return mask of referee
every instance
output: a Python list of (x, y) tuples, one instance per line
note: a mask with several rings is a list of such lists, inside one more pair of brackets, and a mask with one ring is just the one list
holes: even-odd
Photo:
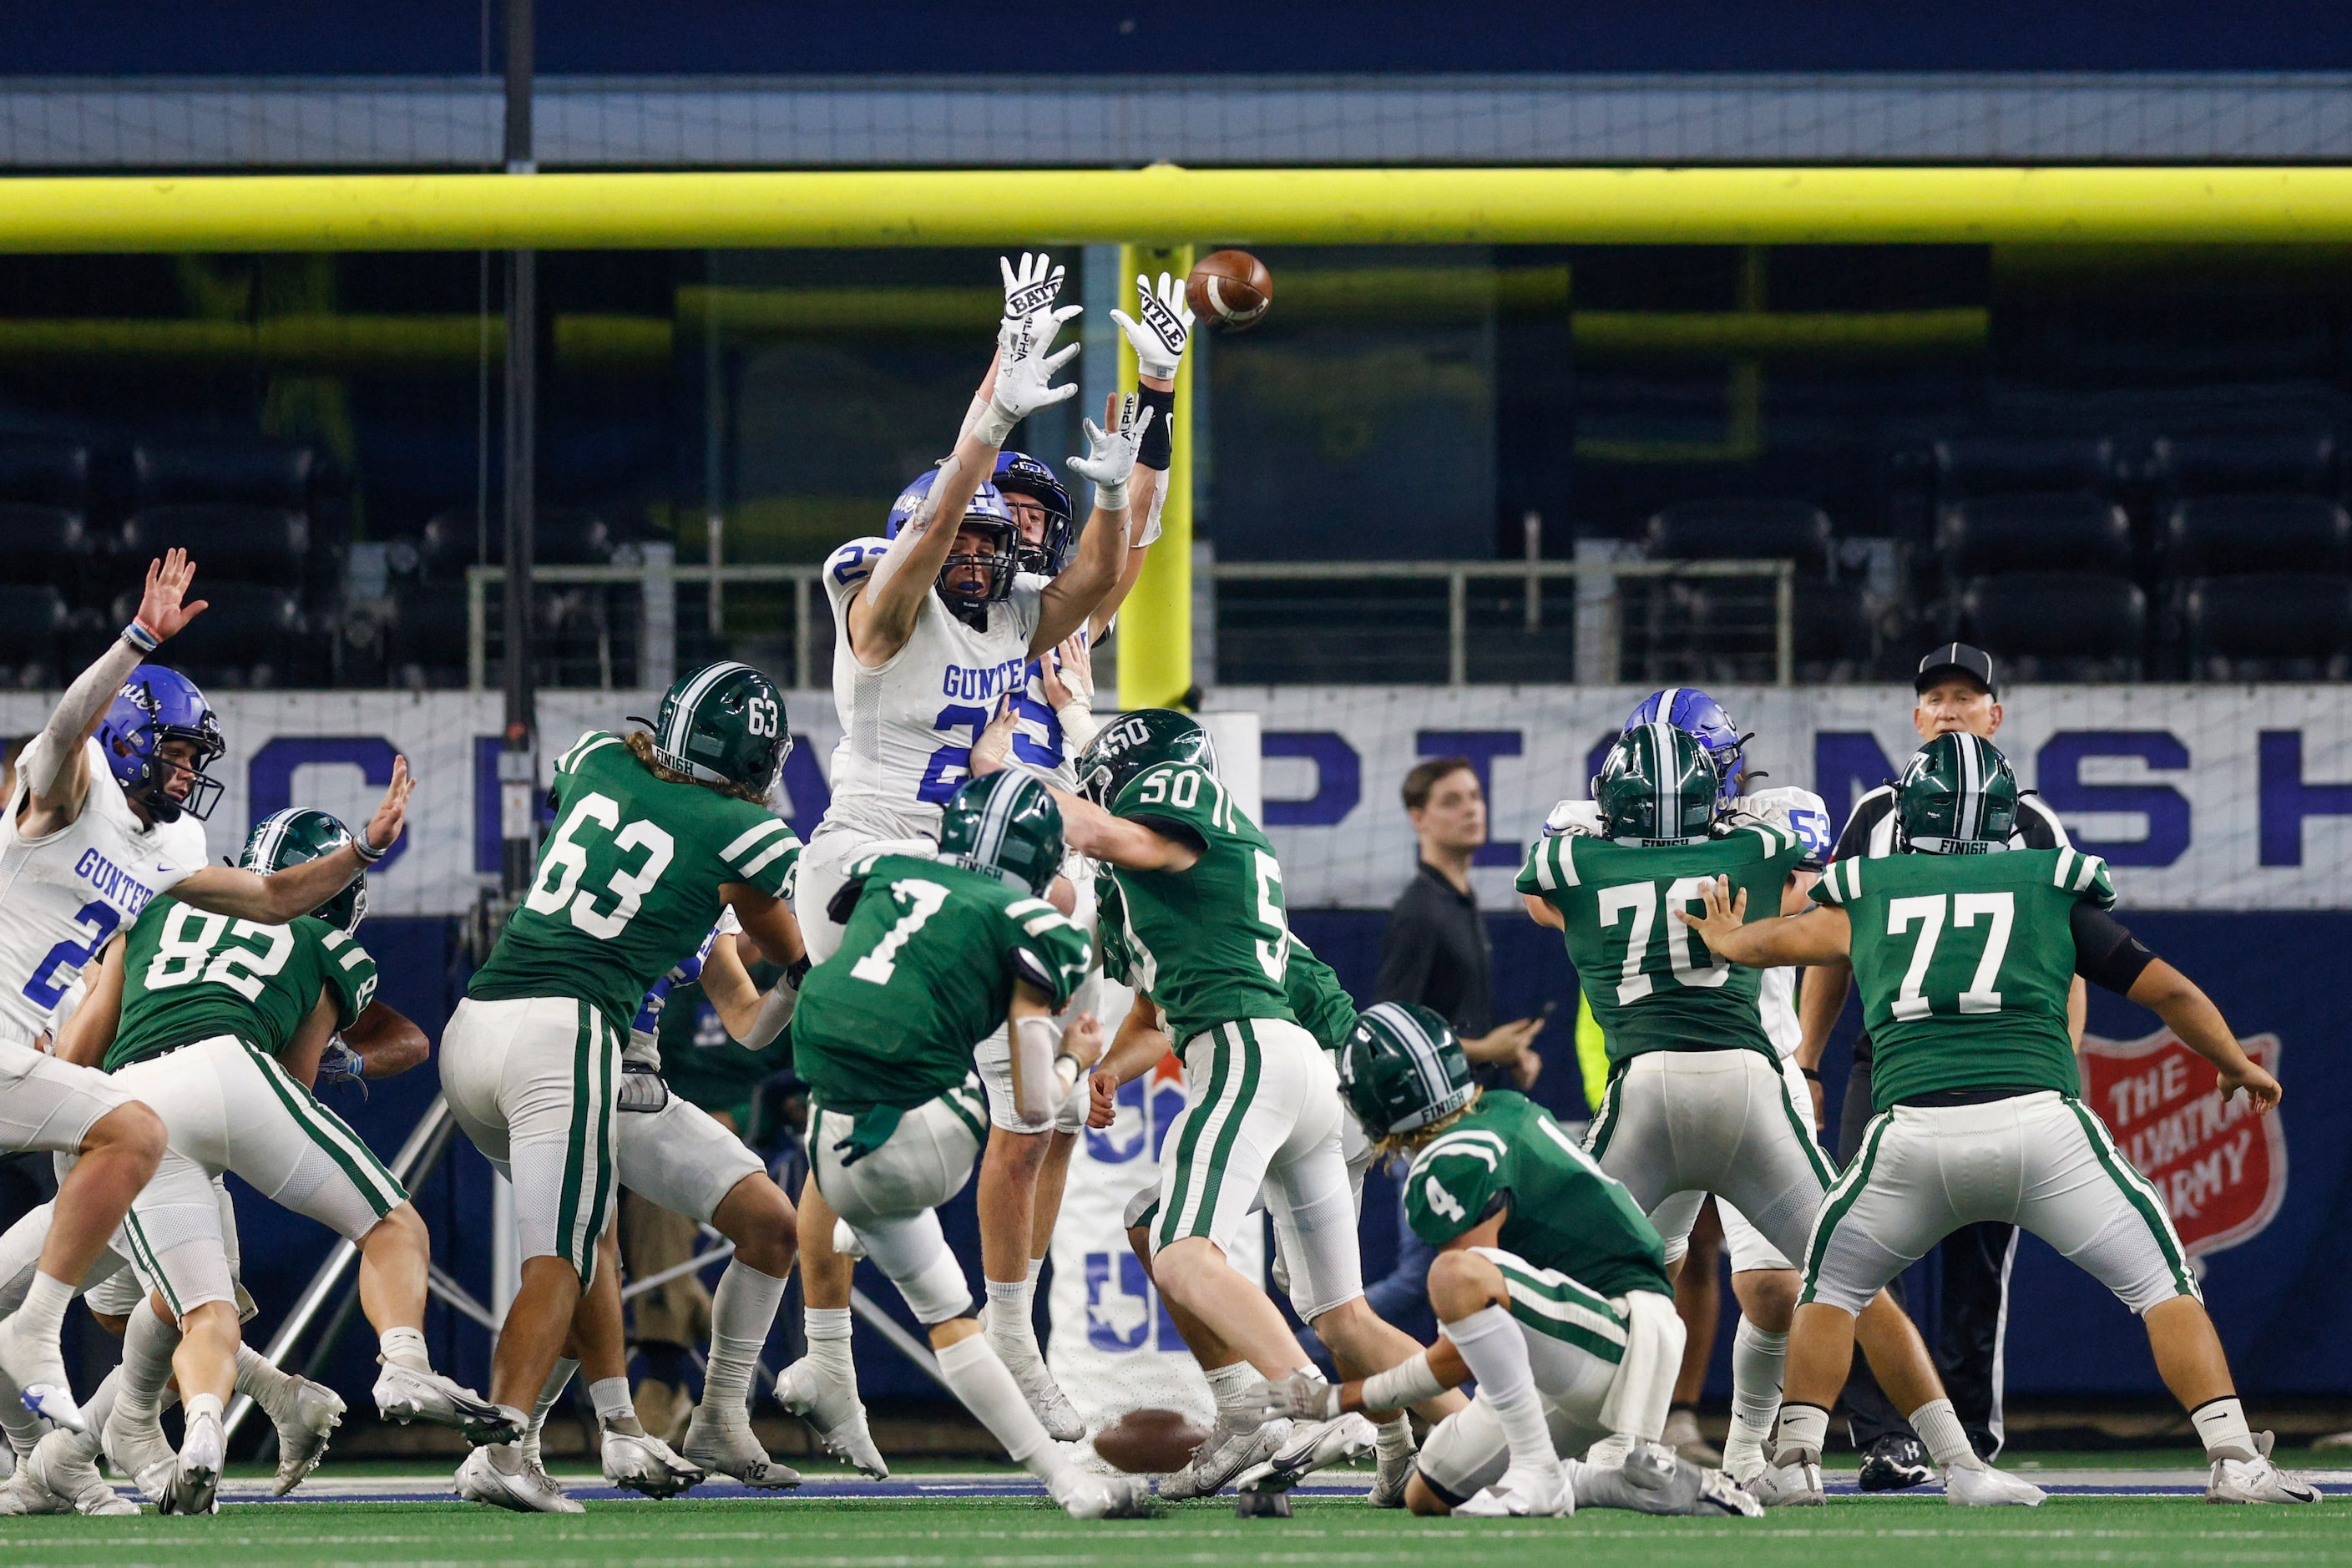
[[(1993, 1458), (2003, 1445), (2003, 1359), (2010, 1275), (2017, 1243), (2016, 1226), (1984, 1221), (1957, 1229), (1940, 1244), (1942, 1293), (1934, 1353), (1957, 1414), (1979, 1456)], [(1923, 743), (1943, 733), (1965, 731), (1990, 741), (2003, 718), (1991, 658), (1979, 648), (1955, 642), (1936, 648), (1920, 660), (1915, 682), (1914, 726)], [(1890, 1490), (1924, 1484), (1936, 1475), (1924, 1447), (1858, 1358), (1844, 1392), (1854, 1445), (1865, 1456), (1858, 1484), (1865, 1490)], [(1807, 968), (1801, 989), (1799, 1065), (1813, 1081), (1820, 1114), (1818, 1070), (1829, 1036), (1844, 1005), (1851, 984), (1851, 965), (1839, 962)], [(1875, 858), (1895, 852), (1895, 788), (1890, 783), (1864, 795), (1857, 803), (1830, 858)], [(1873, 1047), (1866, 1032), (1856, 1043), (1838, 1131), (1837, 1152), (1841, 1165), (1853, 1160), (1871, 1114)], [(2068, 847), (2068, 837), (2056, 814), (2029, 792), (2020, 799), (2011, 847), (2039, 849)], [(2084, 1020), (2084, 987), (2077, 976), (2069, 995), (2069, 1029), (2079, 1047)]]

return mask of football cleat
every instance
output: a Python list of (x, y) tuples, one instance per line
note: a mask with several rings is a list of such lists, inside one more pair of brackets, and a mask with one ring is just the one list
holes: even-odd
[[(1013, 1378), (1029, 1406), (1049, 1436), (1058, 1442), (1072, 1443), (1083, 1440), (1087, 1435), (1086, 1424), (1064, 1394), (1032, 1340), (1007, 1345), (992, 1337), (989, 1342)], [(980, 1320), (985, 1334), (990, 1310), (983, 1308)]]
[(1701, 1434), (1694, 1412), (1687, 1409), (1675, 1409), (1670, 1412), (1663, 1432), (1663, 1442), (1682, 1457), (1702, 1465), (1720, 1466), (1724, 1456)]
[(324, 1385), (301, 1377), (291, 1378), (286, 1393), (275, 1396), (264, 1406), (276, 1426), (279, 1456), (272, 1489), (274, 1496), (288, 1496), (324, 1460), (331, 1436), (348, 1409), (340, 1396)]
[(1496, 1483), (1461, 1503), (1453, 1510), (1455, 1517), (1475, 1518), (1538, 1517), (1564, 1517), (1573, 1515), (1577, 1500), (1566, 1470), (1555, 1459), (1549, 1473), (1512, 1466)]
[(706, 1472), (679, 1457), (667, 1443), (650, 1435), (627, 1433), (608, 1426), (603, 1429), (601, 1443), (602, 1469), (606, 1479), (614, 1485), (660, 1500), (678, 1495), (703, 1482)]
[(1801, 1460), (1787, 1464), (1768, 1464), (1755, 1482), (1747, 1489), (1767, 1508), (1822, 1505), (1827, 1501), (1818, 1461)]
[(732, 1420), (710, 1415), (702, 1407), (697, 1406), (678, 1449), (685, 1458), (708, 1472), (724, 1474), (752, 1489), (785, 1489), (799, 1486), (803, 1479), (797, 1470), (771, 1458), (753, 1432), (747, 1417), (739, 1412)]
[(805, 1356), (784, 1369), (778, 1378), (775, 1392), (780, 1404), (812, 1427), (824, 1450), (876, 1479), (887, 1479), (890, 1471), (871, 1438), (865, 1408), (854, 1386), (841, 1387), (839, 1379), (823, 1370)]
[(2302, 1504), (2321, 1502), (2324, 1494), (2305, 1476), (2276, 1468), (2270, 1457), (2274, 1440), (2272, 1433), (2254, 1434), (2255, 1457), (2252, 1458), (2217, 1458), (2212, 1461), (2206, 1495), (2208, 1502), (2219, 1504)]
[(1642, 1445), (1620, 1466), (1612, 1468), (1580, 1467), (1570, 1471), (1571, 1483), (1582, 1506), (1622, 1508), (1660, 1516), (1733, 1515), (1760, 1518), (1763, 1505), (1722, 1472), (1699, 1466), (1662, 1445)]
[(55, 1339), (41, 1340), (21, 1326), (22, 1319), (13, 1318), (0, 1324), (0, 1373), (17, 1389), (24, 1406), (34, 1415), (68, 1431), (86, 1432), (88, 1428), (70, 1387), (58, 1344)]
[(1149, 1482), (1144, 1478), (1122, 1475), (1097, 1476), (1068, 1465), (1048, 1483), (1048, 1494), (1073, 1519), (1087, 1520), (1150, 1517), (1151, 1494)]
[(20, 1466), (18, 1478), (27, 1495), (46, 1500), (47, 1506), (27, 1511), (72, 1511), (87, 1516), (137, 1515), (138, 1505), (109, 1485), (96, 1465), (97, 1440), (89, 1435), (58, 1431), (47, 1434)]
[(1266, 1463), (1290, 1437), (1293, 1423), (1279, 1417), (1244, 1426), (1242, 1418), (1220, 1409), (1207, 1437), (1195, 1448), (1186, 1465), (1160, 1483), (1159, 1496), (1171, 1500), (1184, 1500), (1213, 1496), (1250, 1468)]
[(1407, 1485), (1415, 1467), (1417, 1449), (1407, 1423), (1405, 1440), (1399, 1451), (1379, 1455), (1373, 1481), (1365, 1500), (1371, 1507), (1385, 1509), (1405, 1508)]
[(1282, 1442), (1265, 1464), (1244, 1475), (1238, 1482), (1244, 1490), (1286, 1491), (1314, 1471), (1362, 1458), (1376, 1450), (1378, 1432), (1365, 1416), (1349, 1413), (1328, 1422), (1295, 1422), (1293, 1434)]
[(1920, 1440), (1907, 1433), (1888, 1433), (1873, 1443), (1865, 1454), (1858, 1478), (1858, 1488), (1864, 1492), (1896, 1490), (1926, 1485), (1936, 1479), (1936, 1469)]
[(527, 1465), (511, 1473), (502, 1470), (494, 1463), (490, 1447), (481, 1447), (470, 1452), (456, 1471), (455, 1487), (460, 1499), (517, 1511), (575, 1514), (586, 1512), (582, 1505), (565, 1495), (561, 1486), (538, 1466)]
[(177, 1456), (166, 1439), (159, 1420), (152, 1415), (142, 1420), (131, 1416), (120, 1398), (102, 1426), (102, 1451), (117, 1473), (129, 1478), (148, 1500), (160, 1505), (177, 1463)]
[(188, 1419), (184, 1441), (172, 1474), (159, 1500), (159, 1512), (165, 1514), (201, 1515), (218, 1512), (218, 1486), (226, 1457), (226, 1436), (219, 1413), (209, 1411)]
[(2044, 1491), (2021, 1479), (1985, 1465), (1948, 1467), (1943, 1472), (1947, 1501), (1955, 1506), (1980, 1507), (1998, 1506), (2039, 1506), (2046, 1498)]
[(530, 1418), (519, 1409), (492, 1404), (439, 1373), (383, 1361), (373, 1394), (382, 1418), (403, 1426), (418, 1420), (458, 1429), (471, 1445), (505, 1444), (520, 1439)]

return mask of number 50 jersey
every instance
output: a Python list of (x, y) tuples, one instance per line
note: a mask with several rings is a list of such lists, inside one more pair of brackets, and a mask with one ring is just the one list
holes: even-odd
[(468, 988), (468, 996), (482, 1000), (567, 995), (593, 1005), (616, 1027), (625, 1029), (653, 984), (697, 949), (721, 912), (721, 883), (742, 882), (774, 897), (782, 897), (801, 847), (789, 826), (762, 806), (698, 784), (663, 780), (639, 763), (618, 734), (592, 730), (555, 764), (556, 824), (541, 848), (530, 888)]

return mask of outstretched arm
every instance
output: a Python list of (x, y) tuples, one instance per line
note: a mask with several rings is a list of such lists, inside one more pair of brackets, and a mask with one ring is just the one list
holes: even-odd
[(30, 788), (30, 801), (19, 826), (26, 837), (43, 837), (76, 821), (88, 794), (86, 744), (112, 701), (139, 663), (206, 607), (206, 601), (183, 602), (195, 569), (184, 550), (173, 549), (160, 561), (151, 561), (140, 609), (120, 637), (69, 686), (44, 729), (25, 747), (17, 761), (18, 771)]
[(1717, 956), (1747, 967), (1764, 968), (1792, 964), (1811, 964), (1849, 956), (1850, 923), (1844, 910), (1822, 905), (1797, 917), (1772, 917), (1750, 922), (1744, 920), (1748, 898), (1744, 889), (1733, 896), (1727, 878), (1714, 878), (1704, 883), (1705, 915), (1695, 918), (1680, 906), (1671, 911), (1675, 920), (1698, 931), (1709, 950)]
[(1159, 540), (1160, 510), (1167, 496), (1173, 439), (1172, 416), (1174, 384), (1195, 321), (1185, 297), (1185, 279), (1163, 272), (1155, 289), (1149, 279), (1138, 276), (1139, 313), (1136, 319), (1114, 310), (1112, 317), (1135, 350), (1139, 373), (1139, 402), (1156, 416), (1146, 429), (1128, 495), (1127, 549), (1115, 584), (1089, 617), (1088, 629), (1097, 642), (1132, 590), (1147, 563), (1150, 546)]
[[(1133, 870), (1187, 870), (1200, 859), (1201, 851), (1189, 843), (1158, 832), (1139, 823), (1114, 816), (1084, 797), (1064, 791), (1049, 778), (1024, 768), (1049, 789), (1061, 813), (1066, 846), (1089, 857)], [(971, 754), (971, 773), (975, 779), (1003, 771), (1008, 766), (1011, 736), (1016, 715), (1010, 695), (1000, 705), (998, 712), (976, 740)]]
[(1089, 617), (1118, 583), (1126, 550), (1130, 477), (1153, 410), (1139, 408), (1137, 397), (1111, 395), (1107, 401), (1105, 426), (1097, 426), (1089, 419), (1082, 425), (1090, 448), (1086, 458), (1068, 460), (1073, 472), (1094, 482), (1095, 504), (1080, 539), (1076, 559), (1045, 589), (1030, 650), (1033, 657), (1045, 652), (1089, 623)]
[(2225, 1102), (2242, 1089), (2257, 1115), (2276, 1108), (2284, 1091), (2274, 1077), (2247, 1056), (2219, 1009), (2193, 982), (2160, 958), (2150, 961), (2126, 994), (2128, 999), (2154, 1010), (2190, 1049), (2218, 1068), (2218, 1087)]
[(173, 892), (184, 902), (207, 911), (280, 925), (320, 907), (384, 856), (403, 830), (406, 802), (415, 784), (404, 756), (398, 756), (382, 804), (358, 837), (325, 856), (266, 875), (230, 866), (208, 866), (176, 884)]

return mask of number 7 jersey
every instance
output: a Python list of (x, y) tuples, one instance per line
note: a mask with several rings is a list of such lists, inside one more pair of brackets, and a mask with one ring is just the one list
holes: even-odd
[(568, 995), (594, 1005), (616, 1028), (626, 1029), (647, 989), (700, 945), (722, 910), (721, 883), (739, 882), (782, 898), (801, 847), (789, 826), (762, 806), (703, 785), (659, 778), (634, 756), (619, 735), (592, 730), (558, 761), (555, 771), (556, 824), (541, 847), (530, 888), (468, 988), (468, 996), (483, 1000)]

